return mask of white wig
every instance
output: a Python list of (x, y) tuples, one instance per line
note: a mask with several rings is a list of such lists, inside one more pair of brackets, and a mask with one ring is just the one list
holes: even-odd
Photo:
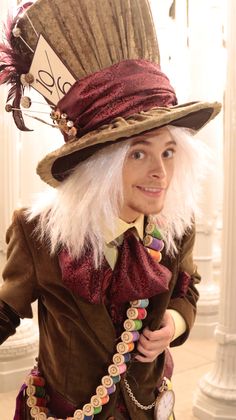
[[(40, 194), (35, 203), (28, 211), (28, 220), (39, 215), (38, 232), (40, 237), (48, 240), (52, 254), (56, 253), (60, 247), (66, 247), (73, 258), (79, 258), (89, 246), (93, 249), (95, 266), (99, 266), (103, 258), (104, 247), (105, 243), (103, 234), (105, 225), (112, 231), (119, 213), (119, 209), (123, 202), (122, 170), (125, 159), (131, 143), (127, 140), (106, 147), (95, 154), (85, 161), (77, 165), (65, 181), (57, 188), (46, 193)], [(157, 224), (162, 232), (166, 243), (167, 253), (174, 254), (176, 250), (176, 242), (193, 223), (193, 215), (198, 211), (198, 204), (199, 188), (207, 167), (208, 150), (204, 143), (197, 139), (187, 130), (180, 127), (166, 126), (177, 144), (177, 150), (175, 156), (175, 163), (174, 174), (167, 192), (164, 207), (160, 214), (154, 216)]]

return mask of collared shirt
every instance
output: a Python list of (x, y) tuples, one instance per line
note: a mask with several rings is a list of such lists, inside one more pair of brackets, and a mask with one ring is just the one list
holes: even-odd
[(104, 233), (105, 242), (106, 242), (104, 253), (105, 257), (109, 264), (112, 269), (114, 269), (118, 254), (117, 246), (122, 243), (123, 239), (123, 235), (128, 229), (133, 228), (136, 230), (137, 238), (143, 239), (143, 234), (144, 218), (143, 214), (136, 219), (135, 223), (127, 223), (121, 219), (117, 219), (117, 221), (113, 231), (107, 229)]
[[(118, 219), (112, 231), (107, 229), (104, 230), (105, 247), (104, 251), (105, 257), (111, 268), (114, 269), (115, 264), (117, 260), (118, 252), (117, 246), (121, 244), (123, 240), (123, 236), (126, 231), (131, 228), (134, 228), (134, 232), (137, 234), (137, 238), (143, 239), (144, 217), (145, 216), (141, 215), (132, 223), (128, 223), (120, 219)], [(177, 311), (170, 309), (167, 310), (171, 315), (174, 321), (175, 325), (175, 333), (172, 339), (172, 341), (184, 333), (186, 329), (186, 324), (184, 319)]]

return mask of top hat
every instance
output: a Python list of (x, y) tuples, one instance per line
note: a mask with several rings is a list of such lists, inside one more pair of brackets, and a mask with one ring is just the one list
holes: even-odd
[(23, 120), (21, 106), (30, 106), (30, 98), (21, 97), (26, 86), (32, 86), (43, 95), (51, 107), (51, 119), (64, 133), (65, 145), (50, 153), (38, 164), (37, 172), (43, 180), (52, 186), (58, 186), (73, 167), (99, 149), (107, 145), (168, 124), (187, 128), (198, 131), (218, 114), (221, 108), (221, 103), (193, 102), (178, 105), (176, 95), (167, 77), (160, 69), (158, 44), (148, 0), (38, 0), (21, 7), (17, 16), (9, 24), (7, 30), (7, 43), (0, 45), (0, 83), (12, 84), (7, 100), (13, 99), (12, 104), (6, 104), (6, 110), (12, 111), (14, 119), (20, 129), (27, 130)]

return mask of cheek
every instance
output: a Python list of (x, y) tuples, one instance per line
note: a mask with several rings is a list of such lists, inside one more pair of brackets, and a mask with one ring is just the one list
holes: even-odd
[(124, 165), (123, 168), (123, 186), (124, 190), (127, 189), (129, 189), (135, 182), (135, 177), (137, 177), (137, 168), (135, 167), (135, 163), (128, 160)]
[(174, 161), (171, 161), (169, 165), (167, 166), (166, 171), (167, 177), (167, 181), (168, 187), (174, 175)]
[(124, 196), (128, 196), (127, 195), (131, 187), (132, 181), (132, 173), (131, 168), (126, 165), (123, 170), (123, 192)]

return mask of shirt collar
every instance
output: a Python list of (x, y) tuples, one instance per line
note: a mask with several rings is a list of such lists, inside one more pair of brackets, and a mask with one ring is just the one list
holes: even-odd
[(104, 232), (104, 237), (106, 244), (108, 244), (115, 240), (125, 233), (128, 229), (133, 228), (135, 228), (140, 239), (143, 240), (144, 217), (144, 216), (145, 215), (141, 215), (132, 223), (128, 223), (118, 218), (117, 219), (113, 230), (112, 231), (106, 228)]

